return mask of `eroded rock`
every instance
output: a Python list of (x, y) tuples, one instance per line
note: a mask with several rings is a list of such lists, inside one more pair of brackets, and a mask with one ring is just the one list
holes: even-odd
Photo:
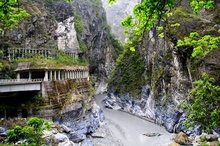
[(177, 134), (174, 139), (175, 142), (181, 145), (186, 145), (190, 144), (190, 140), (186, 134), (182, 132), (181, 132)]

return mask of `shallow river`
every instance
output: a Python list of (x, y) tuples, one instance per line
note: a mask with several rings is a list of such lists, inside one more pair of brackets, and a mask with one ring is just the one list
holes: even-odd
[[(106, 140), (104, 144), (100, 142), (99, 144), (94, 144), (97, 146), (114, 146), (118, 145), (129, 146), (168, 146), (172, 141), (172, 137), (173, 139), (174, 135), (167, 132), (164, 128), (147, 121), (124, 112), (110, 109), (104, 107), (101, 103), (102, 99), (107, 95), (105, 94), (101, 95), (97, 95), (96, 98), (96, 102), (102, 109), (104, 111), (105, 119), (106, 124), (100, 127), (102, 128), (99, 129), (104, 129), (99, 131), (100, 134), (100, 132), (105, 135), (103, 132), (107, 132), (111, 134), (105, 136), (108, 137), (113, 136), (116, 140), (117, 138), (117, 143), (114, 143), (113, 140), (107, 141)], [(157, 133), (161, 134), (160, 136), (148, 137), (142, 134), (144, 134), (145, 133)]]

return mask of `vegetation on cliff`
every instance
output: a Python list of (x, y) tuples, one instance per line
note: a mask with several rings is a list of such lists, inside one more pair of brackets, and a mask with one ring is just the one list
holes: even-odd
[(20, 140), (27, 140), (27, 143), (24, 145), (40, 146), (44, 144), (45, 144), (45, 140), (42, 138), (43, 134), (43, 130), (51, 128), (49, 123), (44, 121), (42, 118), (33, 117), (29, 119), (26, 126), (24, 127), (22, 127), (18, 125), (16, 126), (12, 129), (8, 131), (7, 143), (15, 143)]
[(195, 125), (201, 125), (201, 128), (204, 129), (209, 132), (213, 129), (218, 128), (220, 128), (220, 120), (219, 122), (220, 114), (220, 109), (219, 105), (220, 101), (220, 86), (217, 86), (214, 84), (215, 82), (214, 78), (210, 78), (205, 72), (202, 76), (202, 79), (194, 82), (195, 86), (191, 91), (192, 99), (190, 99), (192, 103), (193, 104), (190, 104), (184, 103), (184, 108), (185, 108), (187, 112), (188, 118), (185, 124), (188, 128)]
[(218, 48), (220, 43), (220, 37), (216, 37), (208, 35), (206, 35), (202, 37), (200, 37), (199, 33), (195, 32), (191, 32), (189, 37), (184, 37), (184, 40), (178, 40), (177, 45), (178, 47), (186, 45), (184, 46), (187, 46), (188, 45), (193, 47), (194, 49), (193, 54), (192, 52), (192, 57), (199, 58), (197, 57), (204, 56), (213, 50)]
[(26, 17), (30, 16), (25, 10), (20, 7), (19, 1), (15, 0), (5, 0), (0, 2), (0, 32), (1, 32), (7, 29), (12, 29), (13, 27), (18, 25), (20, 20), (24, 19)]
[[(29, 16), (31, 16), (26, 12), (27, 11), (23, 9), (18, 5), (20, 5), (18, 1), (16, 0), (5, 0), (0, 2), (0, 33), (3, 34), (6, 29), (12, 29), (13, 27), (18, 25), (20, 20), (21, 20)], [(0, 70), (2, 69), (3, 65), (2, 60), (0, 63)], [(0, 56), (2, 53), (2, 51), (0, 51)]]
[(49, 58), (47, 58), (42, 55), (33, 54), (29, 54), (29, 55), (23, 58), (20, 58), (16, 60), (13, 60), (13, 63), (25, 62), (29, 62), (33, 64), (36, 67), (57, 67), (68, 66), (72, 66), (77, 65), (86, 66), (88, 65), (87, 61), (83, 58), (77, 59), (73, 58), (70, 56), (64, 53), (63, 51), (55, 50), (55, 53), (53, 57)]
[(115, 65), (115, 69), (113, 69), (111, 76), (111, 78), (108, 85), (110, 89), (111, 88), (115, 88), (115, 92), (122, 93), (122, 94), (129, 93), (134, 96), (136, 96), (140, 95), (141, 90), (144, 83), (143, 73), (144, 71), (144, 61), (143, 57), (141, 57), (139, 52), (137, 51), (132, 51), (131, 52), (130, 47), (134, 45), (138, 45), (137, 43), (137, 39), (138, 38), (134, 37), (132, 43), (128, 43), (124, 45), (124, 49), (122, 53), (123, 54), (120, 54), (116, 61)]
[(87, 49), (87, 48), (86, 44), (82, 41), (81, 34), (83, 33), (84, 29), (84, 27), (81, 21), (81, 19), (80, 15), (77, 14), (76, 10), (74, 10), (74, 18), (75, 16), (74, 24), (77, 34), (77, 40), (78, 40), (81, 51), (85, 53)]

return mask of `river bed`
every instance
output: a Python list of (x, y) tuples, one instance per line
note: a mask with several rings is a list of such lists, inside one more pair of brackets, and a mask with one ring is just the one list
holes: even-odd
[[(100, 127), (93, 135), (93, 142), (95, 146), (168, 146), (173, 140), (174, 134), (169, 133), (164, 129), (165, 128), (160, 126), (127, 113), (120, 111), (109, 109), (104, 107), (101, 103), (101, 102), (106, 95), (102, 94), (103, 95), (96, 95), (96, 102), (102, 109), (104, 113), (105, 117), (105, 124)], [(159, 136), (148, 137), (144, 135), (142, 135), (145, 133), (155, 133), (162, 134)]]

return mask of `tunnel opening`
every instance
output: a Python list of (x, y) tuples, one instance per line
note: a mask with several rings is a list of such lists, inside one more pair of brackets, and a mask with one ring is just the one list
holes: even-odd
[(45, 72), (43, 71), (35, 71), (33, 72), (32, 73), (32, 79), (43, 79), (45, 75)]
[(27, 91), (25, 92), (12, 92), (8, 93), (0, 94), (0, 117), (1, 119), (16, 118), (25, 118), (29, 117), (31, 113), (30, 112), (30, 108), (35, 106), (35, 99), (34, 97), (38, 95), (38, 91)]

